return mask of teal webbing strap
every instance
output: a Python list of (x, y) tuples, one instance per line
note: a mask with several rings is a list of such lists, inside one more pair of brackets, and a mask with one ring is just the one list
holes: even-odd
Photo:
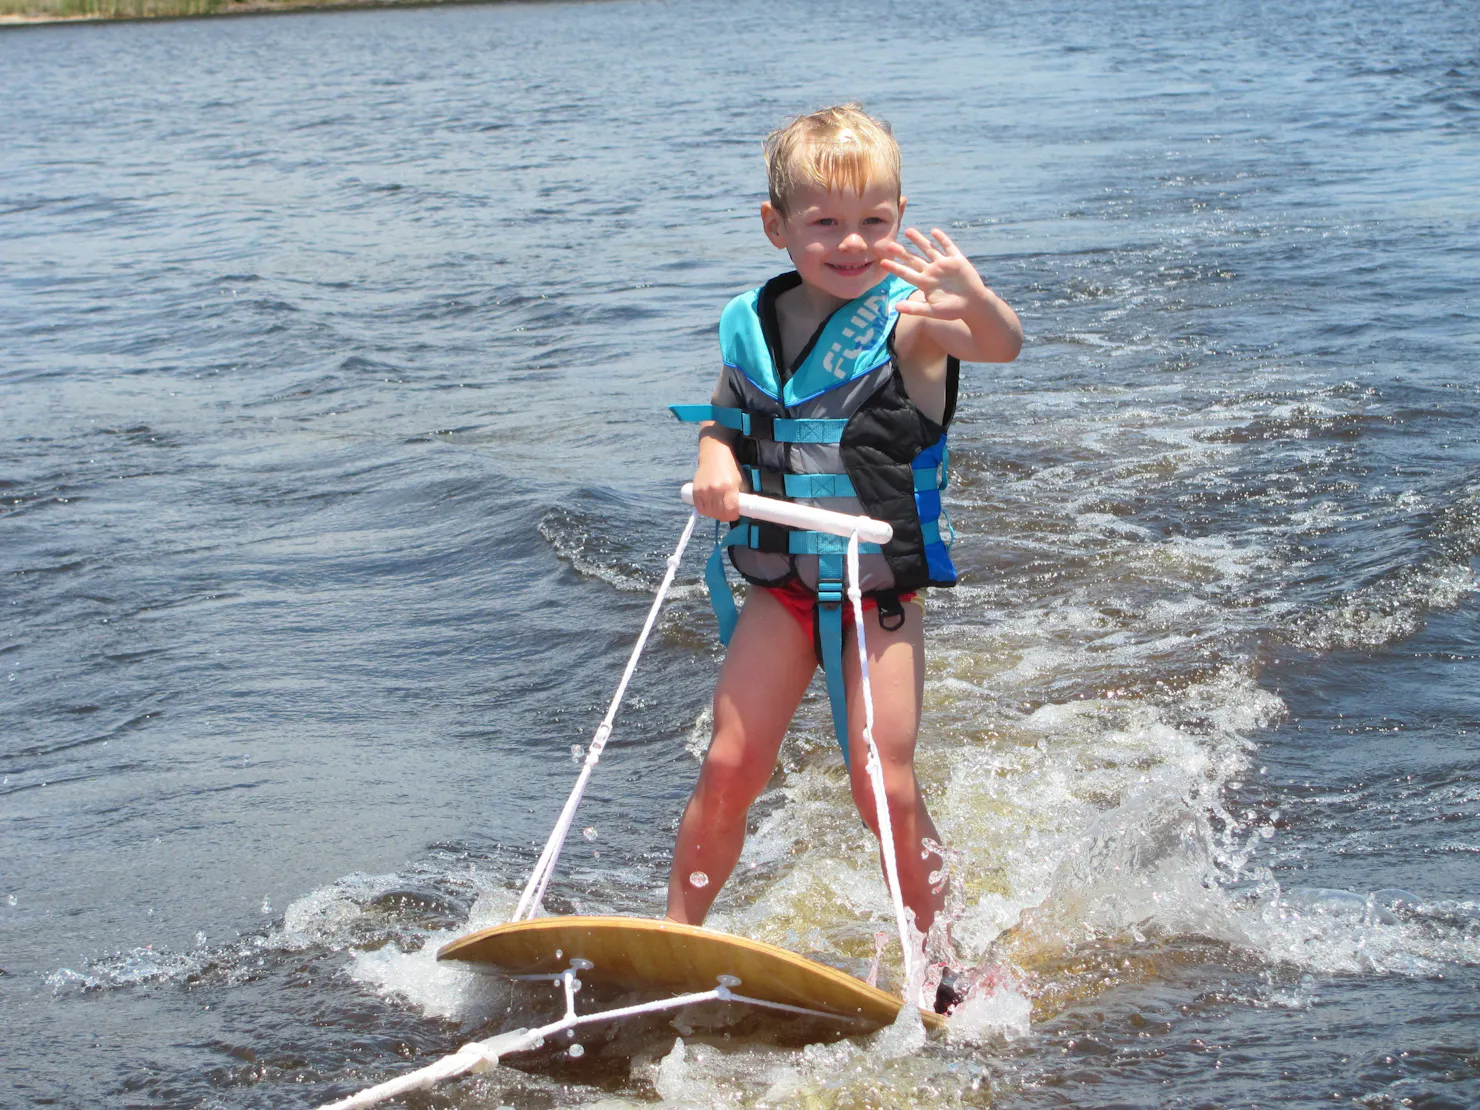
[[(789, 538), (789, 554), (798, 555), (816, 555), (820, 557), (839, 557), (846, 553), (848, 542), (847, 538), (826, 533), (806, 531), (793, 531)], [(875, 543), (859, 542), (859, 554), (879, 554), (882, 550), (881, 546)]]
[(711, 607), (718, 625), (718, 635), (721, 643), (727, 646), (733, 635), (738, 619), (738, 611), (725, 573), (723, 547), (720, 541), (719, 526), (717, 521), (715, 545), (706, 563), (704, 578), (708, 590)]
[(848, 715), (843, 669), (842, 611), (844, 602), (843, 583), (843, 560), (841, 556), (828, 555), (820, 557), (819, 566), (817, 617), (818, 636), (835, 734), (843, 754), (846, 766), (849, 762)]
[(855, 497), (855, 490), (850, 478), (845, 474), (785, 474), (784, 479), (786, 497), (816, 498)]
[[(773, 440), (777, 442), (812, 444), (839, 443), (848, 421), (841, 419), (772, 419), (764, 415), (755, 415), (742, 409), (703, 404), (697, 405), (669, 405), (670, 410), (681, 422), (695, 422), (713, 421), (747, 436), (755, 432), (755, 438)], [(765, 426), (767, 420), (772, 425), (768, 435)]]
[[(792, 530), (786, 533), (787, 555), (815, 555), (821, 558), (840, 556), (846, 552), (848, 542), (846, 538), (824, 533), (799, 530)], [(760, 550), (772, 550), (761, 546), (760, 529), (742, 518), (740, 526), (732, 529), (719, 543), (726, 548), (739, 546), (750, 547)], [(883, 551), (879, 544), (860, 542), (859, 547), (860, 554), (879, 554)]]
[(740, 409), (704, 404), (692, 405), (669, 405), (670, 410), (680, 421), (692, 423), (710, 421), (716, 422), (725, 427), (747, 434), (749, 429), (748, 414)]
[(787, 498), (805, 498), (809, 499), (853, 497), (855, 492), (851, 479), (845, 474), (806, 474), (784, 473), (747, 465), (741, 468), (755, 493), (773, 494), (779, 491)]
[(841, 419), (776, 419), (774, 423), (773, 439), (778, 442), (813, 444), (839, 443), (848, 421)]

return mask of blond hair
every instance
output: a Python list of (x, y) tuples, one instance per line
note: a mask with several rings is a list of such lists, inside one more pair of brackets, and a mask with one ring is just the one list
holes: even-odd
[(874, 180), (892, 181), (898, 193), (900, 181), (900, 156), (898, 146), (887, 123), (869, 116), (858, 103), (850, 103), (821, 109), (795, 118), (767, 137), (764, 147), (771, 204), (784, 216), (798, 188), (813, 184), (834, 192), (846, 188), (859, 194)]

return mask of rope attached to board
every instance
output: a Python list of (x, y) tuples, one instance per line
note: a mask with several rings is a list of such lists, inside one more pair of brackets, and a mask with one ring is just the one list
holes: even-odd
[(847, 550), (848, 596), (852, 604), (860, 668), (861, 692), (864, 705), (864, 738), (867, 749), (866, 769), (872, 786), (881, 852), (884, 862), (887, 885), (895, 913), (903, 957), (906, 1003), (914, 991), (915, 975), (920, 955), (911, 939), (911, 919), (904, 905), (899, 882), (897, 860), (880, 755), (873, 736), (874, 712), (871, 688), (859, 567), (859, 533), (856, 528), (850, 535)]
[(510, 922), (532, 919), (537, 914), (587, 784), (611, 734), (616, 715), (646, 643), (679, 567), (681, 559), (696, 526), (698, 512), (692, 512), (673, 552), (666, 561), (666, 573), (656, 593), (645, 623), (631, 654), (612, 701), (589, 746), (580, 775), (531, 874)]

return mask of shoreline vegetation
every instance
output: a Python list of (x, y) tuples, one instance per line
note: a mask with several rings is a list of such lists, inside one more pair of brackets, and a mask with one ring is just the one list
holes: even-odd
[(64, 23), (259, 14), (280, 12), (438, 5), (470, 0), (0, 0), (0, 27)]

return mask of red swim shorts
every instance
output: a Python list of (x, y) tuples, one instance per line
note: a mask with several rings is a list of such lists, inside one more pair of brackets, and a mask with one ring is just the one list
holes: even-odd
[[(792, 581), (779, 586), (763, 586), (757, 588), (763, 589), (779, 602), (795, 619), (804, 633), (816, 646), (819, 642), (816, 626), (816, 593), (797, 581)], [(923, 608), (923, 600), (915, 591), (898, 593), (897, 598), (900, 604), (915, 602)], [(845, 594), (842, 613), (845, 628), (853, 623), (853, 607)], [(865, 612), (878, 610), (878, 598), (865, 595), (861, 601)], [(898, 628), (900, 624), (892, 624), (887, 627), (891, 630)]]

